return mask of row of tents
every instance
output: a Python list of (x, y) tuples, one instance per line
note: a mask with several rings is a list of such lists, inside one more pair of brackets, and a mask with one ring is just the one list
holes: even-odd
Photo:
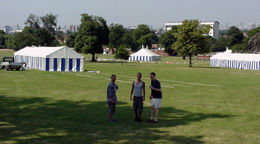
[[(14, 58), (16, 62), (25, 62), (27, 67), (34, 69), (36, 69), (46, 71), (84, 71), (84, 56), (76, 52), (72, 49), (65, 46), (61, 46), (63, 47), (26, 47), (14, 53)], [(129, 61), (157, 61), (161, 60), (161, 56), (157, 55), (152, 52), (147, 48), (142, 47), (139, 51), (129, 56)]]
[[(47, 71), (84, 71), (84, 56), (76, 52), (72, 49), (65, 46), (60, 47), (26, 47), (14, 53), (14, 57), (16, 62), (26, 62), (27, 67), (40, 70)], [(252, 70), (260, 70), (260, 54), (244, 54), (232, 53), (232, 51), (227, 49), (225, 52), (219, 53), (210, 57), (210, 65), (216, 67), (222, 67), (239, 69)], [(128, 60), (131, 61), (160, 61), (162, 57), (158, 55), (149, 50), (149, 49), (142, 46), (140, 50), (133, 54), (131, 54)]]

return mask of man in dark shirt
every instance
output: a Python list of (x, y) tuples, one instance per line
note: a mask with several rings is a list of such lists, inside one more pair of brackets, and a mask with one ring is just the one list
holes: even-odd
[[(156, 74), (153, 72), (151, 73), (150, 74), (151, 83), (150, 87), (151, 91), (150, 99), (152, 99), (151, 106), (151, 118), (146, 122), (154, 123), (158, 123), (158, 118), (159, 108), (161, 108), (161, 103), (162, 95), (160, 82), (156, 79), (155, 78)], [(155, 111), (155, 117), (153, 121), (153, 119), (154, 113)]]

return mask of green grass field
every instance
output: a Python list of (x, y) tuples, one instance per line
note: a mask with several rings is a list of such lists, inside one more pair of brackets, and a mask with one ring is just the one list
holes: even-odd
[[(148, 62), (140, 63), (135, 62), (123, 64), (111, 61), (89, 62), (91, 55), (86, 55), (85, 72), (46, 72), (37, 70), (17, 71), (0, 70), (0, 143), (20, 143), (24, 144), (33, 143), (38, 144), (59, 143), (63, 144), (80, 143), (172, 143), (180, 144), (207, 143), (245, 144), (246, 143), (253, 144), (260, 143), (260, 88), (260, 71), (254, 71), (233, 69), (217, 68), (208, 66), (209, 61), (199, 61), (193, 60), (193, 68), (188, 68), (188, 60), (183, 60), (177, 57), (162, 57), (162, 61), (155, 63)], [(143, 120), (142, 124), (134, 122), (134, 113), (132, 107), (132, 103), (129, 99), (131, 87), (131, 82), (136, 79), (136, 72), (141, 72), (146, 83), (146, 99), (144, 105)], [(161, 82), (163, 95), (162, 106), (160, 110), (158, 124), (151, 124), (144, 122), (150, 117), (150, 102), (149, 98), (150, 93), (149, 84), (150, 84), (149, 75), (152, 71), (157, 74), (156, 78)], [(109, 123), (107, 115), (106, 90), (111, 74), (116, 74), (119, 87), (117, 94), (119, 101), (115, 114), (116, 123)], [(11, 52), (0, 52), (0, 57), (14, 54)], [(108, 59), (112, 59), (112, 56), (108, 56), (98, 55), (98, 58)], [(88, 71), (100, 71), (99, 74), (86, 72)], [(166, 64), (166, 61), (172, 62), (173, 64)]]

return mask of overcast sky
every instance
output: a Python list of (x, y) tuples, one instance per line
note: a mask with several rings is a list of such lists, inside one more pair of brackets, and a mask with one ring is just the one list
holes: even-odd
[(121, 24), (127, 27), (142, 24), (152, 25), (155, 28), (163, 27), (165, 22), (176, 21), (181, 21), (185, 19), (197, 19), (200, 21), (219, 21), (221, 25), (229, 24), (229, 26), (242, 24), (246, 26), (250, 23), (260, 23), (260, 0), (0, 0), (0, 27), (7, 25), (13, 26), (17, 24), (24, 27), (24, 23), (30, 14), (34, 14), (38, 16), (42, 16), (51, 13), (58, 15), (58, 25), (62, 26), (72, 24), (79, 25), (81, 16), (82, 13), (86, 13), (91, 15), (100, 16), (106, 20), (108, 24), (115, 23)]

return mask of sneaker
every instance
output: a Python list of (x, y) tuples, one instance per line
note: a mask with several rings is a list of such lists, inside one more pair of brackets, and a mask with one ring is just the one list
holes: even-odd
[(116, 122), (116, 120), (112, 119), (110, 119), (109, 122)]
[(138, 121), (138, 117), (136, 115), (135, 120), (136, 121)]
[(150, 123), (151, 123), (155, 120), (150, 119), (148, 120), (146, 121)]
[(141, 123), (142, 122), (141, 118), (138, 118), (138, 122)]
[(159, 123), (157, 122), (159, 121), (155, 121), (151, 122), (151, 124)]

